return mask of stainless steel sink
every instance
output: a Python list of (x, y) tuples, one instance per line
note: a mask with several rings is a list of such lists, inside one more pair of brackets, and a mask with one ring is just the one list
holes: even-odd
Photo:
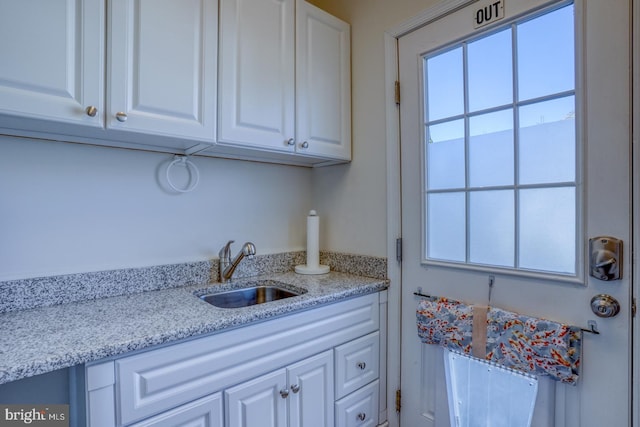
[(201, 299), (219, 308), (238, 308), (275, 301), (300, 295), (305, 293), (306, 291), (280, 282), (268, 280), (250, 282), (248, 287), (217, 292), (210, 293), (200, 296)]

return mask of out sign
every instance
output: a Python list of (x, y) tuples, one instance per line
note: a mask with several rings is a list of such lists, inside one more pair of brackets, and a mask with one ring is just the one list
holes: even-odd
[(474, 21), (474, 28), (479, 28), (504, 18), (504, 0), (495, 0), (490, 3), (480, 7), (475, 10)]

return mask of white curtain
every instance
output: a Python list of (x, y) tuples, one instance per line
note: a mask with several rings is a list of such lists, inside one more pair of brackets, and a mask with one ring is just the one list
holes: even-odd
[(444, 353), (451, 424), (457, 427), (526, 427), (530, 426), (536, 400), (538, 384), (537, 378), (527, 374), (518, 372), (477, 358), (445, 349)]

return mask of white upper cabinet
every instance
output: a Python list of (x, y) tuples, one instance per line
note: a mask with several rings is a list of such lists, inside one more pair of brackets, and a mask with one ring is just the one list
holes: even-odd
[(180, 152), (200, 142), (215, 143), (217, 66), (217, 0), (109, 0), (40, 0), (20, 1), (0, 0), (0, 56), (0, 125), (6, 133), (99, 144)]
[(220, 0), (220, 63), (218, 111), (218, 152), (226, 148), (249, 147), (265, 151), (288, 153), (318, 158), (348, 161), (351, 157), (350, 64), (350, 28), (348, 24), (301, 0)]
[(38, 138), (195, 155), (235, 158), (307, 166), (341, 163), (351, 160), (350, 28), (348, 24), (301, 0), (219, 0), (194, 0), (0, 0), (0, 133)]
[(116, 131), (134, 132), (213, 142), (215, 138), (216, 70), (217, 42), (217, 2), (213, 0), (110, 0), (109, 5), (109, 28), (108, 95), (106, 111), (106, 122), (108, 129)]
[(24, 118), (50, 122), (99, 127), (104, 126), (100, 114), (92, 118), (87, 112), (89, 107), (101, 108), (103, 104), (105, 35), (104, 29), (105, 15), (104, 1), (66, 0), (36, 0), (24, 1), (0, 0), (0, 115), (0, 126), (13, 127), (26, 125), (19, 121)]

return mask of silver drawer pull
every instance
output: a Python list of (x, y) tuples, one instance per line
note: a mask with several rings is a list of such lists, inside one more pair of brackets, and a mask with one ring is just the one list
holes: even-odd
[(287, 389), (282, 389), (284, 390), (280, 390), (280, 394), (283, 399), (285, 399), (287, 398), (289, 394), (289, 390)]
[(291, 391), (294, 393), (298, 393), (300, 390), (300, 386), (296, 384), (295, 384), (291, 386)]
[(358, 368), (362, 370), (365, 370), (366, 366), (366, 363), (364, 362), (358, 362), (357, 365)]
[(366, 417), (366, 414), (364, 413), (358, 413), (357, 418), (360, 421), (365, 421)]

